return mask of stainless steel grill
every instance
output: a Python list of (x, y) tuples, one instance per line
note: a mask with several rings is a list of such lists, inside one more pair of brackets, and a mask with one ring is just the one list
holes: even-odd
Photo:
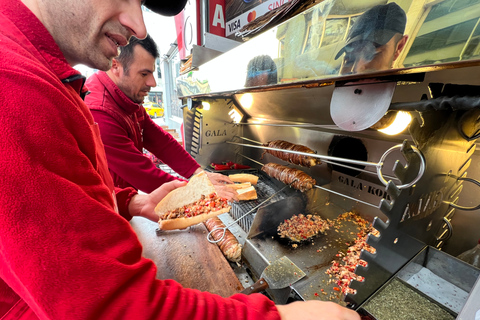
[[(230, 214), (234, 220), (239, 218), (247, 212), (251, 210), (278, 190), (271, 178), (260, 172), (255, 173), (259, 178), (258, 182), (255, 188), (257, 192), (258, 199), (254, 200), (233, 203), (231, 208)], [(247, 233), (250, 231), (253, 222), (255, 218), (255, 213), (253, 213), (244, 217), (237, 222), (242, 229)], [(283, 199), (287, 197), (286, 193), (282, 191), (273, 197), (269, 202), (274, 202)]]

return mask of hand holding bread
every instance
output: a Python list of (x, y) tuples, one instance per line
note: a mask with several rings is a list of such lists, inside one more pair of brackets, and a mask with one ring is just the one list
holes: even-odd
[(158, 223), (161, 230), (182, 229), (202, 222), (223, 213), (228, 212), (231, 208), (226, 199), (219, 197), (216, 193), (216, 189), (207, 176), (206, 172), (201, 172), (192, 177), (187, 184), (172, 191), (161, 200), (155, 208), (155, 212), (159, 217)]

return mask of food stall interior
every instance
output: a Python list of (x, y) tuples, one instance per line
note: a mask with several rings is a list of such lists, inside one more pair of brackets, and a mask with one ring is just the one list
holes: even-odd
[[(382, 294), (389, 292), (406, 297), (409, 292), (418, 309), (426, 311), (420, 300), (424, 299), (435, 306), (432, 319), (474, 319), (470, 301), (478, 301), (478, 278), (480, 270), (456, 258), (458, 254), (474, 246), (479, 238), (480, 218), (478, 192), (480, 169), (476, 148), (480, 125), (480, 2), (467, 0), (423, 1), (403, 0), (394, 2), (406, 12), (405, 45), (388, 69), (343, 73), (344, 60), (336, 54), (347, 45), (349, 32), (364, 12), (375, 6), (390, 4), (394, 1), (366, 1), (326, 0), (204, 64), (179, 76), (176, 89), (183, 103), (185, 149), (203, 166), (229, 161), (249, 165), (250, 169), (217, 171), (227, 174), (243, 172), (257, 175), (260, 181), (255, 185), (259, 199), (234, 203), (231, 212), (220, 216), (243, 246), (242, 265), (257, 279), (269, 264), (285, 256), (307, 275), (283, 289), (267, 289), (267, 293), (276, 303), (312, 299), (335, 301), (368, 312), (376, 319), (411, 319), (405, 314), (385, 315), (378, 305), (385, 305)], [(328, 228), (300, 242), (278, 236), (278, 225), (299, 215), (319, 217), (328, 223)], [(260, 56), (268, 56), (275, 62), (265, 74), (275, 72), (275, 82), (246, 82), (251, 74), (251, 61)], [(454, 304), (446, 292), (443, 297), (413, 281), (428, 273), (435, 285), (458, 292)], [(385, 134), (385, 128), (403, 117), (404, 125), (394, 135)], [(272, 174), (274, 164), (281, 166), (281, 170), (296, 169), (293, 177)], [(280, 141), (308, 148), (295, 151), (283, 149)], [(296, 174), (301, 171), (314, 181), (306, 185)], [(272, 195), (271, 199), (253, 212), (245, 214)], [(312, 160), (310, 164), (300, 162), (306, 158)], [(257, 75), (263, 71), (257, 66)]]

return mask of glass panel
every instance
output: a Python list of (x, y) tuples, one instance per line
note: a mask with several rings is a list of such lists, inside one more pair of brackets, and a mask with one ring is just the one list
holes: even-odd
[(444, 63), (448, 62), (480, 58), (480, 0), (398, 0), (394, 1), (380, 0), (353, 1), (349, 0), (326, 0), (278, 26), (270, 29), (211, 61), (200, 66), (199, 70), (179, 78), (179, 92), (183, 96), (201, 93), (230, 91), (250, 87), (266, 86), (279, 83), (289, 83), (310, 80), (339, 77), (348, 74), (368, 73), (383, 70)]

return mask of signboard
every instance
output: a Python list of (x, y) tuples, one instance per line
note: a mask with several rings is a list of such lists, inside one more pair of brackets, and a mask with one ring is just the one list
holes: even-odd
[(209, 28), (208, 32), (214, 34), (218, 36), (225, 37), (225, 0), (209, 0)]
[[(186, 5), (184, 10), (174, 17), (177, 35), (177, 42), (180, 59), (185, 59), (191, 52), (194, 44), (195, 45), (203, 46), (201, 33), (202, 29), (202, 24), (207, 24), (207, 28), (206, 32), (208, 32), (218, 36), (225, 37), (225, 0), (189, 0)], [(208, 17), (202, 17), (200, 8), (201, 2), (208, 7)], [(209, 18), (206, 22), (204, 18)]]
[(198, 19), (197, 8), (197, 4), (196, 0), (189, 0), (186, 5), (183, 11), (174, 17), (176, 30), (177, 34), (177, 42), (180, 59), (183, 59), (190, 54), (194, 44), (197, 44), (198, 40), (197, 30)]
[(290, 1), (291, 0), (269, 0), (265, 1), (261, 0), (225, 0), (226, 10), (226, 18), (227, 20), (225, 28), (225, 33), (226, 37), (233, 35), (247, 24), (252, 21), (270, 11)]

